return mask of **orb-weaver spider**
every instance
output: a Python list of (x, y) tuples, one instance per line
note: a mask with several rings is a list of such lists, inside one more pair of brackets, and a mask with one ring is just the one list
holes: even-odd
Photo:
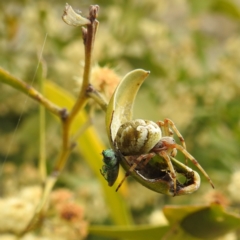
[[(197, 161), (186, 149), (186, 145), (184, 139), (173, 122), (169, 119), (155, 123), (147, 120), (136, 119), (136, 120), (129, 121), (122, 124), (118, 130), (114, 141), (115, 153), (109, 150), (105, 150), (103, 153), (105, 165), (103, 167), (101, 173), (108, 180), (110, 187), (115, 182), (118, 172), (118, 165), (121, 160), (116, 153), (118, 151), (124, 156), (130, 158), (132, 163), (131, 167), (128, 170), (116, 190), (117, 191), (125, 180), (139, 165), (144, 166), (156, 155), (161, 156), (167, 164), (170, 175), (173, 182), (174, 190), (176, 194), (177, 188), (176, 172), (171, 161), (171, 157), (175, 157), (177, 153), (177, 150), (181, 151), (187, 159), (191, 160), (207, 179), (213, 188), (215, 188), (209, 176)], [(182, 145), (176, 143), (173, 137), (173, 132), (177, 135)]]

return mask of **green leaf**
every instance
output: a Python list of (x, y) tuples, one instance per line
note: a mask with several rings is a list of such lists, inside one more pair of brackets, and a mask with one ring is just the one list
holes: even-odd
[[(86, 161), (98, 178), (102, 186), (106, 199), (108, 205), (110, 209), (112, 217), (115, 223), (119, 225), (127, 225), (131, 223), (131, 215), (125, 202), (120, 194), (115, 192), (115, 189), (108, 187), (107, 183), (103, 177), (100, 173), (100, 169), (102, 165), (102, 157), (101, 152), (105, 147), (99, 138), (94, 128), (91, 126), (78, 138), (78, 146), (82, 156), (85, 161)], [(56, 104), (69, 110), (71, 109), (76, 99), (68, 92), (59, 86), (47, 80), (45, 84), (45, 89), (46, 97), (50, 100)], [(87, 122), (87, 117), (84, 111), (81, 111), (76, 117), (76, 118), (72, 125), (71, 132), (72, 134), (76, 133), (83, 124)], [(123, 187), (120, 192), (126, 191), (126, 187)]]
[(233, 214), (227, 213), (221, 205), (214, 204), (208, 207), (207, 207), (187, 216), (182, 220), (180, 224), (183, 229), (190, 234), (196, 237), (203, 238), (208, 238), (210, 239), (214, 238), (219, 237), (231, 231), (240, 227), (240, 217)]
[(120, 239), (140, 240), (153, 239), (153, 240), (158, 239), (163, 239), (162, 237), (168, 232), (169, 228), (168, 226), (164, 226), (160, 225), (154, 226), (148, 225), (150, 226), (145, 225), (141, 226), (121, 227), (95, 226), (91, 226), (89, 229), (89, 234), (105, 237)]
[(211, 205), (191, 206), (170, 206), (164, 207), (163, 211), (169, 222), (169, 226), (156, 225), (156, 226), (148, 225), (150, 226), (145, 225), (126, 227), (91, 226), (89, 229), (90, 234), (100, 236), (112, 238), (136, 240), (155, 239), (163, 239), (180, 240), (185, 239), (189, 240), (206, 239), (215, 239), (223, 235), (240, 227), (240, 216), (228, 213), (227, 213), (221, 205), (215, 204)]
[(196, 206), (170, 206), (163, 209), (165, 215), (171, 225), (175, 225), (179, 232), (183, 231), (195, 238), (206, 239), (213, 239), (222, 236), (227, 233), (236, 229), (240, 227), (240, 216), (232, 214), (226, 212), (222, 205), (215, 204), (210, 205)]
[(128, 121), (132, 120), (133, 108), (134, 101), (139, 89), (143, 82), (149, 74), (150, 72), (141, 69), (137, 69), (128, 73), (122, 80), (119, 84), (110, 100), (109, 104), (107, 108), (106, 119), (107, 132), (109, 139), (111, 145), (116, 135), (117, 131), (122, 124)]
[(240, 20), (240, 11), (239, 6), (228, 0), (217, 0), (216, 2), (215, 0), (211, 7), (211, 11), (223, 14), (234, 19), (239, 20)]

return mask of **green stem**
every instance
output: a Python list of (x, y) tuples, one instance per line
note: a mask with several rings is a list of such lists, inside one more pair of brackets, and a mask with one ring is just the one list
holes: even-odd
[(26, 83), (23, 81), (13, 76), (9, 73), (0, 67), (0, 82), (2, 82), (6, 84), (11, 86), (16, 89), (19, 90), (27, 95), (41, 104), (51, 112), (61, 118), (63, 109), (53, 103), (47, 99), (40, 93), (31, 86)]
[[(47, 174), (46, 169), (46, 141), (45, 143), (46, 135), (46, 130), (45, 125), (46, 127), (45, 116), (45, 110), (44, 106), (40, 105), (39, 113), (40, 123), (40, 128), (39, 126), (40, 132), (39, 131), (40, 137), (40, 142), (39, 161), (39, 169), (41, 181), (44, 182), (46, 178)], [(44, 82), (42, 76), (40, 79), (40, 90), (44, 95)]]
[[(59, 157), (51, 174), (46, 180), (43, 191), (43, 198), (42, 198), (35, 215), (25, 231), (27, 232), (35, 226), (41, 216), (43, 210), (49, 198), (49, 196), (57, 180), (60, 173), (64, 167), (66, 163), (72, 149), (74, 145), (70, 138), (70, 128), (73, 121), (75, 117), (78, 113), (85, 105), (88, 98), (87, 91), (90, 81), (92, 55), (92, 52), (94, 43), (95, 35), (98, 25), (98, 21), (95, 19), (98, 8), (97, 6), (91, 6), (89, 17), (90, 15), (91, 24), (87, 25), (87, 30), (83, 30), (83, 36), (85, 48), (85, 63), (83, 77), (83, 83), (78, 97), (69, 115), (64, 115), (64, 110), (61, 115), (62, 125), (62, 149)], [(92, 13), (95, 12), (95, 14)]]
[(93, 89), (95, 88), (91, 85), (90, 84), (87, 90), (88, 97), (92, 98), (95, 102), (99, 104), (99, 105), (102, 109), (102, 110), (106, 112), (108, 103), (106, 101), (96, 89)]

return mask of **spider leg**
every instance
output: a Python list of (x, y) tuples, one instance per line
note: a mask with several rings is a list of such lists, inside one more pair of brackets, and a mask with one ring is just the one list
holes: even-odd
[(192, 161), (195, 166), (200, 170), (209, 182), (214, 189), (214, 185), (212, 181), (208, 175), (198, 162), (185, 148), (180, 145), (176, 144), (174, 144), (175, 148), (176, 148), (184, 154), (188, 159)]
[[(171, 129), (175, 132), (179, 139), (183, 147), (183, 148), (187, 149), (186, 146), (186, 145), (185, 141), (183, 137), (172, 120), (166, 118), (165, 120), (164, 118), (164, 124), (167, 129), (170, 129), (171, 126)], [(185, 160), (187, 166), (188, 160), (187, 156), (185, 159)]]
[(185, 141), (183, 137), (172, 120), (169, 119), (165, 119), (164, 121), (165, 127), (166, 125), (169, 130), (169, 126), (171, 127), (178, 137), (183, 147), (186, 149), (186, 145)]
[(125, 174), (124, 178), (123, 178), (119, 184), (116, 189), (116, 193), (121, 186), (125, 180), (130, 174), (138, 165), (138, 163), (140, 163), (144, 158), (144, 164), (147, 164), (151, 159), (152, 158), (157, 154), (154, 153), (146, 153), (148, 154), (143, 154), (139, 156), (138, 155), (134, 162), (134, 163)]
[(161, 129), (162, 133), (163, 136), (167, 136), (168, 132), (166, 132), (166, 130), (164, 126), (166, 124), (162, 121), (158, 121), (156, 122), (160, 129)]
[(176, 183), (176, 174), (174, 169), (170, 158), (167, 152), (165, 151), (159, 151), (158, 154), (162, 157), (163, 157), (167, 164), (169, 168), (170, 174), (174, 184), (174, 191), (176, 195), (176, 188), (177, 190), (176, 186), (177, 188)]
[[(162, 121), (157, 121), (159, 122), (156, 122), (160, 128), (162, 132), (162, 137), (166, 137), (165, 136), (169, 137), (173, 137), (173, 131), (169, 128), (169, 124)], [(171, 156), (174, 157), (177, 155), (177, 150), (175, 149), (173, 149), (171, 153)]]

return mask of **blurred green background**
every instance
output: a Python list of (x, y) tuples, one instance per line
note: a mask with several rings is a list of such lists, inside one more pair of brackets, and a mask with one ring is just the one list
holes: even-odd
[[(215, 184), (216, 191), (212, 190), (203, 176), (199, 191), (191, 195), (172, 198), (158, 194), (146, 189), (129, 177), (129, 193), (126, 200), (132, 212), (135, 223), (157, 223), (162, 221), (160, 210), (165, 204), (201, 204), (217, 201), (226, 206), (239, 208), (240, 202), (240, 71), (240, 0), (212, 0), (205, 1), (193, 0), (157, 0), (85, 1), (72, 0), (69, 4), (74, 8), (82, 10), (82, 16), (87, 15), (90, 4), (98, 4), (100, 8), (98, 19), (100, 23), (95, 44), (93, 65), (108, 66), (121, 76), (134, 69), (142, 68), (152, 72), (143, 85), (138, 96), (135, 107), (135, 117), (157, 121), (166, 118), (173, 120), (185, 139), (188, 151), (195, 157), (207, 172)], [(84, 55), (80, 29), (67, 26), (61, 18), (66, 1), (32, 1), (10, 0), (0, 2), (0, 66), (19, 78), (31, 84), (34, 80), (34, 87), (39, 88), (38, 83), (34, 78), (40, 52), (47, 34), (43, 55), (47, 69), (47, 77), (76, 96), (78, 87), (74, 79), (81, 76)], [(36, 167), (39, 153), (38, 108), (37, 104), (12, 88), (0, 84), (0, 171), (0, 196), (11, 195), (21, 186), (38, 182)], [(83, 160), (78, 151), (74, 151), (66, 169), (60, 178), (57, 186), (72, 189), (78, 189), (88, 222), (105, 224), (110, 222), (107, 207), (97, 179)], [(61, 146), (60, 129), (51, 115), (47, 112), (47, 154), (48, 166), (50, 170)], [(97, 111), (94, 116), (93, 123), (101, 138), (108, 146), (104, 123), (104, 113)], [(184, 157), (178, 154), (178, 159), (184, 162)], [(100, 214), (94, 214), (97, 208)], [(189, 161), (189, 166), (196, 169)]]

